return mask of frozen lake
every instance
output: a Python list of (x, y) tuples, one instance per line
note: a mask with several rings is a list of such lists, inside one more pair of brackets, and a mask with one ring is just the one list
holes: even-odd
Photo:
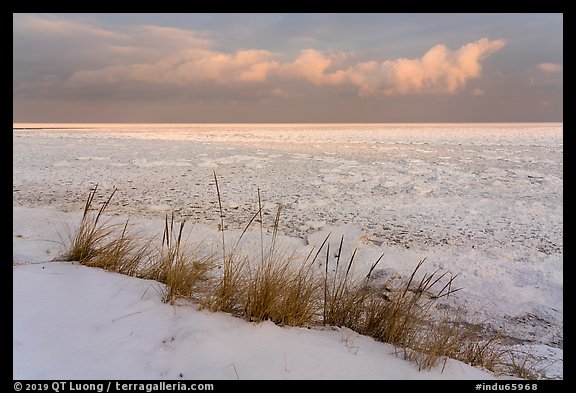
[(81, 211), (89, 189), (98, 182), (104, 195), (115, 186), (119, 189), (108, 210), (115, 213), (157, 219), (174, 210), (177, 218), (217, 228), (219, 220), (213, 172), (218, 174), (228, 229), (242, 229), (257, 209), (257, 189), (273, 217), (277, 203), (283, 206), (280, 228), (284, 235), (309, 243), (317, 242), (330, 231), (345, 233), (351, 245), (361, 249), (360, 263), (368, 264), (384, 251), (387, 267), (408, 275), (420, 258), (427, 256), (432, 271), (439, 267), (460, 274), (458, 299), (471, 313), (492, 328), (503, 331), (513, 343), (533, 346), (544, 358), (561, 361), (563, 342), (563, 127), (562, 123), (478, 124), (250, 125), (94, 125), (87, 128), (21, 129), (13, 130), (13, 207), (48, 207), (64, 211)]

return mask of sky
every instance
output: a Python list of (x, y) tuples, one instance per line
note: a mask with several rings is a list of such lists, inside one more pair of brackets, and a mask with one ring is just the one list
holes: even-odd
[(505, 122), (563, 122), (563, 14), (257, 14), (124, 14), (13, 14), (13, 122), (46, 122), (224, 123), (231, 122), (270, 123)]

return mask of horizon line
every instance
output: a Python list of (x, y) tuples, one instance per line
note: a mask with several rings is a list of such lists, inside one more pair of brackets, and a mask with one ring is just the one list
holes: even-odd
[(169, 122), (13, 122), (13, 129), (38, 128), (63, 128), (63, 126), (68, 126), (65, 128), (91, 128), (95, 126), (105, 126), (109, 127), (114, 126), (140, 125), (153, 126), (202, 126), (211, 125), (215, 126), (222, 125), (236, 125), (240, 126), (257, 125), (271, 126), (288, 125), (436, 125), (459, 124), (481, 124), (485, 125), (494, 124), (563, 124), (563, 121), (488, 121), (454, 122), (200, 122), (196, 123), (180, 122), (171, 123)]

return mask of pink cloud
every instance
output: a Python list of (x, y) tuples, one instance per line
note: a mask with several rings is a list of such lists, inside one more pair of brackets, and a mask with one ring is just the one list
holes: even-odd
[(401, 59), (385, 61), (381, 63), (371, 62), (360, 64), (350, 68), (346, 72), (348, 80), (358, 87), (361, 95), (377, 95), (443, 93), (454, 93), (463, 88), (468, 80), (478, 78), (481, 72), (481, 61), (491, 54), (503, 48), (505, 44), (505, 40), (494, 40), (482, 39), (473, 43), (466, 44), (456, 51), (451, 51), (443, 45), (438, 45), (430, 49), (420, 59)]
[(268, 74), (278, 68), (278, 62), (274, 60), (270, 52), (252, 50), (238, 51), (233, 55), (204, 49), (188, 49), (153, 63), (144, 63), (125, 65), (114, 65), (95, 70), (84, 70), (76, 72), (70, 77), (68, 85), (72, 87), (79, 87), (86, 84), (109, 83), (115, 83), (123, 81), (135, 81), (149, 83), (165, 83), (179, 85), (187, 85), (196, 83), (207, 82), (222, 84), (244, 82), (263, 82), (267, 80)]
[(543, 72), (548, 73), (558, 73), (562, 71), (564, 67), (560, 64), (550, 63), (540, 63), (542, 64), (538, 64), (538, 68)]
[(289, 63), (282, 65), (280, 73), (283, 76), (301, 78), (303, 78), (316, 85), (324, 84), (325, 75), (325, 71), (332, 63), (334, 61), (320, 52), (313, 49), (307, 49), (301, 51), (300, 55), (291, 63)]
[[(349, 86), (356, 89), (360, 96), (374, 96), (445, 93), (452, 94), (462, 89), (469, 80), (481, 77), (482, 61), (505, 46), (505, 40), (490, 40), (485, 38), (464, 45), (456, 50), (450, 50), (444, 45), (437, 45), (427, 51), (421, 58), (386, 60), (382, 62), (369, 61), (343, 66), (352, 56), (343, 52), (324, 52), (313, 49), (305, 49), (292, 61), (280, 62), (278, 54), (264, 50), (239, 50), (233, 53), (226, 53), (212, 50), (209, 45), (194, 34), (183, 37), (179, 44), (175, 44), (173, 53), (153, 62), (114, 65), (92, 70), (82, 70), (73, 74), (68, 81), (68, 86), (75, 87), (91, 84), (131, 81), (171, 84), (183, 86), (206, 83), (234, 86), (241, 84), (259, 84), (295, 80), (304, 80), (316, 86)], [(146, 26), (142, 29), (154, 37), (181, 37), (179, 29)], [(273, 91), (278, 86), (271, 86), (269, 91)]]

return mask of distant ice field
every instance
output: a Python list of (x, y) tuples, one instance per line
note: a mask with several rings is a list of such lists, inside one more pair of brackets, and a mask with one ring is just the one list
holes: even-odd
[(212, 172), (216, 171), (221, 181), (224, 202), (237, 209), (227, 220), (231, 226), (245, 224), (253, 211), (258, 187), (270, 205), (280, 203), (284, 206), (282, 223), (284, 232), (303, 237), (319, 223), (360, 225), (375, 243), (411, 245), (446, 245), (487, 249), (499, 246), (548, 254), (562, 252), (563, 175), (562, 170), (563, 152), (562, 125), (521, 124), (517, 125), (453, 125), (240, 125), (121, 128), (14, 131), (14, 205), (59, 205), (67, 209), (76, 208), (83, 202), (89, 188), (98, 182), (103, 188), (115, 186), (121, 189), (114, 210), (149, 215), (164, 215), (163, 211), (174, 210), (182, 217), (192, 217), (203, 222), (216, 222), (219, 216), (214, 213), (215, 191)]

